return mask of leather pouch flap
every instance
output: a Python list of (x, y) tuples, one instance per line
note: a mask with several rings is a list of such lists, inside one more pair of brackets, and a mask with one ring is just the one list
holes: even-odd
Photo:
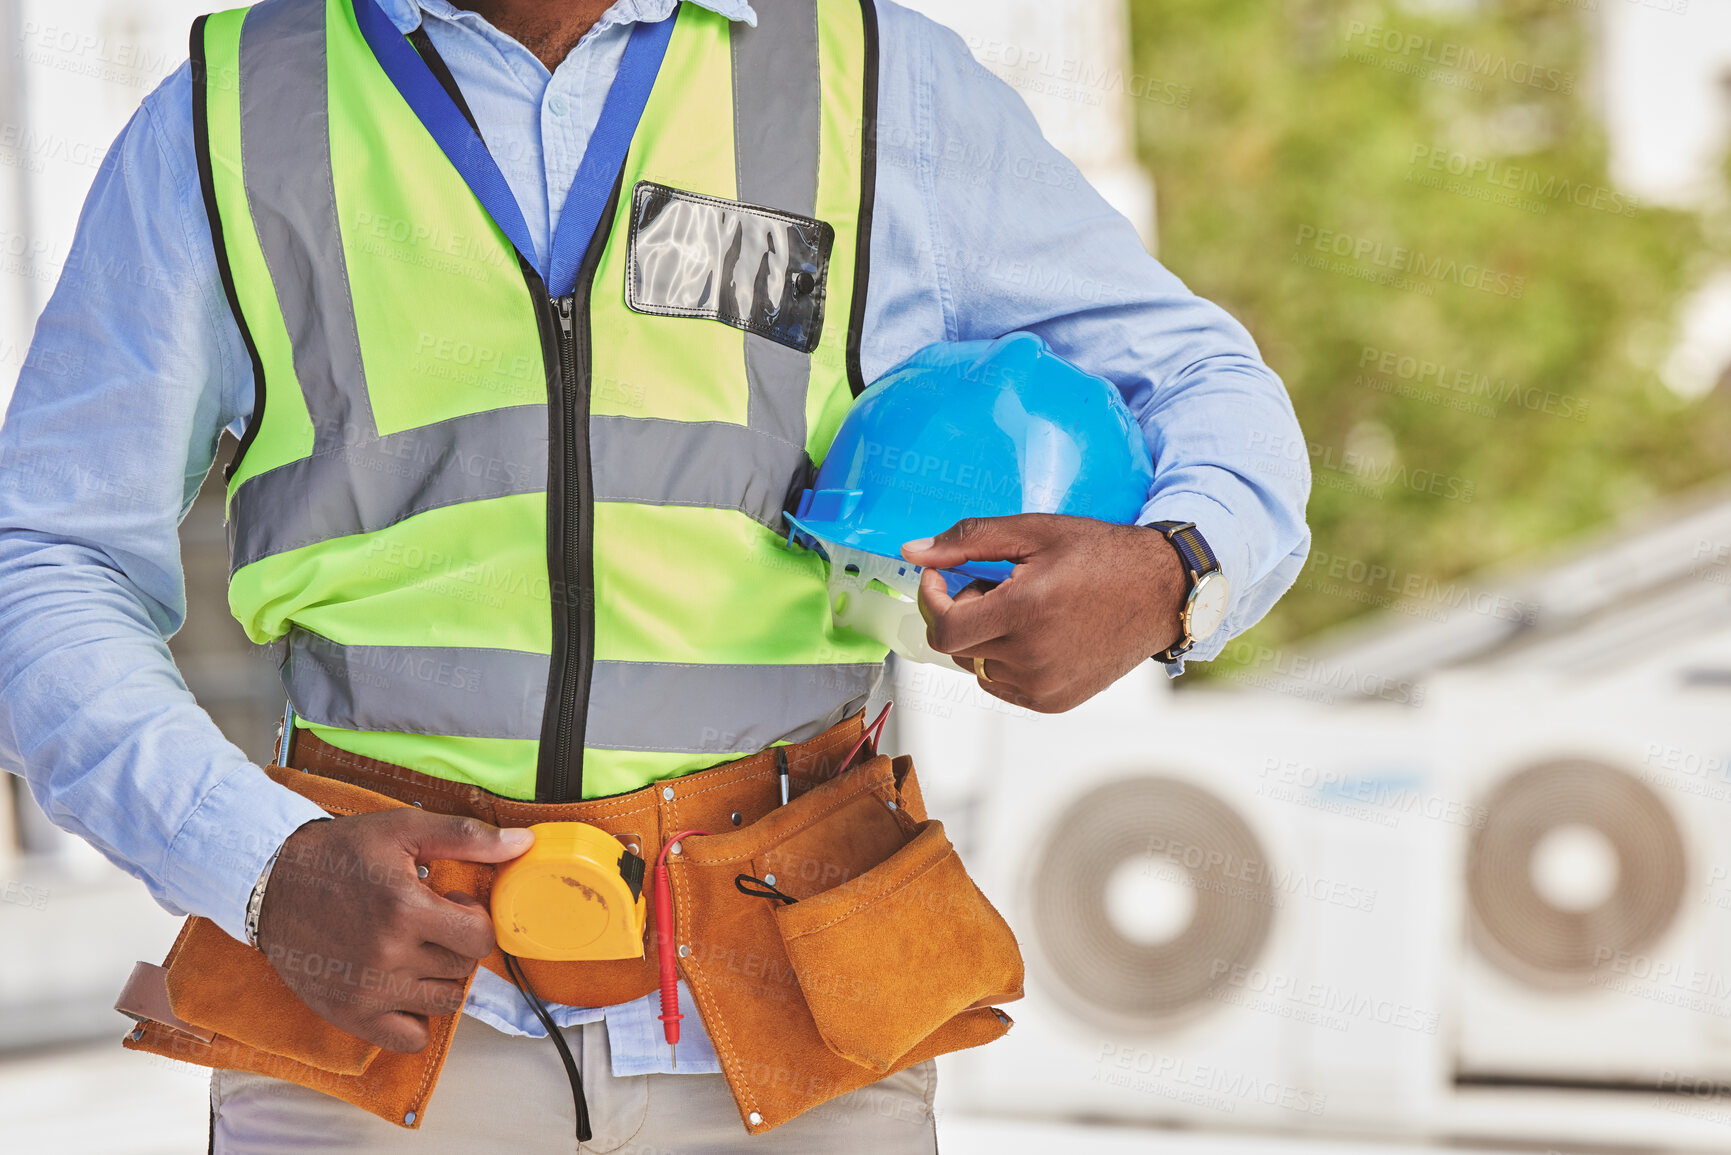
[(967, 1009), (1020, 996), (1023, 978), (1022, 963), (1012, 932), (966, 873), (939, 821), (924, 822), (910, 842), (871, 870), (774, 912), (791, 963), (814, 1020), (827, 1045), (839, 1055), (885, 1074), (922, 1040)]
[[(989, 1042), (1009, 1029), (1009, 1017), (979, 1004), (1001, 989), (1019, 994), (1021, 966), (1014, 938), (982, 898), (949, 873), (962, 873), (940, 825), (925, 823), (910, 761), (877, 756), (822, 782), (744, 829), (691, 838), (670, 862), (681, 962), (748, 1132), (758, 1135), (818, 1105), (934, 1055)], [(924, 958), (915, 940), (943, 919), (922, 909), (921, 900), (942, 905), (952, 892), (978, 922), (977, 932), (940, 931), (961, 944), (942, 973), (920, 973)], [(775, 887), (800, 900), (791, 906), (739, 892), (737, 876), (776, 874)], [(811, 907), (785, 927), (781, 920)], [(961, 989), (919, 990), (923, 984)]]
[(214, 924), (202, 918), (192, 919), (168, 968), (168, 990), (174, 1014), (193, 1025), (251, 1047), (333, 1074), (360, 1074), (381, 1049), (326, 1022), (285, 985), (264, 954), (234, 940)]

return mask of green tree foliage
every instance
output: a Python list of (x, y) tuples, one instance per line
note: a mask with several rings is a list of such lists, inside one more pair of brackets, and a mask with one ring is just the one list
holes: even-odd
[[(1294, 0), (1132, 0), (1138, 146), (1158, 185), (1160, 257), (1196, 291), (1221, 303), (1245, 323), (1292, 392), (1315, 478), (1310, 513), (1315, 552), (1303, 578), (1250, 640), (1276, 645), (1375, 609), (1388, 584), (1329, 582), (1322, 565), (1337, 558), (1385, 568), (1397, 582), (1436, 580), (1543, 552), (1546, 547), (1725, 470), (1731, 459), (1731, 415), (1720, 398), (1686, 403), (1657, 379), (1681, 299), (1721, 251), (1701, 217), (1639, 204), (1611, 182), (1592, 66), (1595, 13), (1545, 0), (1439, 6)], [(1230, 671), (1235, 647), (1215, 666)]]

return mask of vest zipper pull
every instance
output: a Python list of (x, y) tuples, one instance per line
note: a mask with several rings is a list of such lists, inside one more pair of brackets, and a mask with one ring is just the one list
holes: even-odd
[(552, 305), (559, 329), (559, 351), (560, 369), (568, 385), (574, 385), (577, 377), (576, 350), (576, 294), (552, 299)]

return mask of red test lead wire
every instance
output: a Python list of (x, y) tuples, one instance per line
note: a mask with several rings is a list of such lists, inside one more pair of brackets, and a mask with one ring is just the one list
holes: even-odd
[(660, 985), (661, 1020), (664, 1025), (664, 1034), (669, 1047), (675, 1047), (680, 1038), (680, 1022), (683, 1016), (678, 1007), (676, 950), (670, 881), (667, 859), (670, 849), (687, 836), (706, 835), (707, 831), (693, 829), (681, 832), (665, 844), (657, 856), (654, 878), (654, 893)]
[(838, 766), (843, 769), (850, 765), (853, 759), (867, 740), (871, 740), (874, 754), (881, 742), (882, 731), (894, 701), (887, 701), (880, 712), (872, 722), (865, 726), (860, 737)]

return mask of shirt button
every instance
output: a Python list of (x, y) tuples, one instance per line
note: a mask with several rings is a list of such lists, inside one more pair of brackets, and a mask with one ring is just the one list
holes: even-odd
[(564, 116), (567, 110), (566, 100), (561, 96), (554, 96), (549, 103), (550, 110), (556, 116)]

